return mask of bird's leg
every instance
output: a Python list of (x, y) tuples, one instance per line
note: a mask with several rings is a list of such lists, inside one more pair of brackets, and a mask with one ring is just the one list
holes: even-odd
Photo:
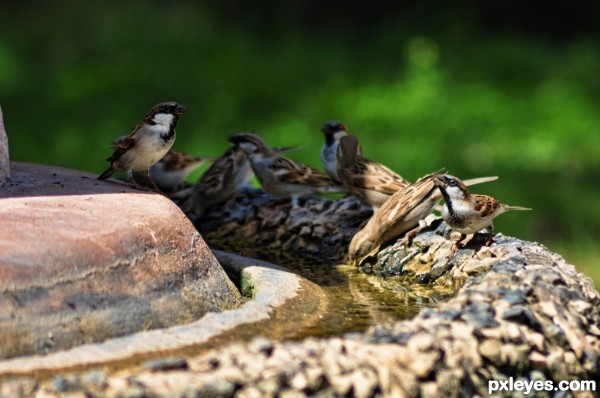
[(418, 226), (406, 232), (405, 235), (392, 246), (392, 249), (397, 249), (401, 247), (411, 243), (412, 238), (413, 238), (418, 234), (427, 226), (427, 222), (424, 221), (424, 220), (420, 220)]
[(166, 194), (160, 190), (160, 189), (155, 183), (149, 175), (149, 171), (147, 170), (146, 169), (143, 173), (143, 174), (150, 183), (152, 187), (155, 192), (160, 194), (164, 196), (166, 196)]
[(485, 229), (488, 231), (487, 237), (485, 242), (485, 246), (491, 246), (492, 243), (494, 243), (494, 239), (495, 237), (493, 232), (494, 226), (493, 228), (493, 224), (492, 224)]
[(449, 259), (453, 257), (461, 246), (465, 246), (460, 243), (468, 236), (464, 234), (461, 234), (459, 239), (455, 241), (454, 242), (450, 251), (447, 257)]
[(133, 171), (132, 173), (131, 171), (127, 173), (131, 185), (134, 189), (141, 190), (146, 190), (138, 184), (133, 175)]

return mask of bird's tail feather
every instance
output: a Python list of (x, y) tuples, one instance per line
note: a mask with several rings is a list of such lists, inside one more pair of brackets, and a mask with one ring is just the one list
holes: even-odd
[(104, 180), (108, 178), (113, 174), (115, 170), (113, 169), (112, 165), (97, 178), (100, 180)]
[(520, 207), (521, 206), (504, 205), (504, 208), (507, 210), (514, 210), (525, 211), (532, 210), (532, 208)]
[(490, 182), (494, 181), (498, 179), (498, 176), (489, 176), (485, 177), (482, 177), (464, 180), (463, 179), (463, 183), (467, 186), (476, 185), (482, 183)]

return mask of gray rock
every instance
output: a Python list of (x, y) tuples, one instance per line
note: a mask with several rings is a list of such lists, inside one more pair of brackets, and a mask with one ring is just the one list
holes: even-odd
[(0, 184), (2, 184), (6, 181), (10, 179), (11, 174), (10, 173), (9, 152), (8, 141), (8, 137), (5, 129), (2, 110), (0, 106)]
[(141, 330), (158, 328), (193, 321), (208, 312), (234, 308), (241, 303), (241, 296), (192, 225), (173, 203), (160, 195), (134, 190), (121, 183), (98, 181), (93, 174), (61, 168), (13, 162), (12, 180), (0, 193), (0, 310), (0, 327), (3, 337), (0, 347), (0, 359), (26, 354), (42, 354), (84, 343), (95, 342)]

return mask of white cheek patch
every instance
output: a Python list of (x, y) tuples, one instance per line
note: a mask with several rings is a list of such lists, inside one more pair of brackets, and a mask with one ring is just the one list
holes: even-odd
[(458, 187), (454, 186), (448, 186), (446, 189), (446, 190), (448, 194), (451, 198), (462, 199), (464, 198), (464, 193)]
[(245, 152), (248, 153), (252, 153), (256, 151), (256, 147), (255, 145), (250, 143), (245, 142), (240, 144), (239, 143), (240, 148)]
[(153, 117), (153, 121), (158, 124), (160, 124), (166, 127), (170, 127), (171, 123), (173, 119), (174, 115), (165, 113), (158, 113)]
[(342, 137), (347, 135), (347, 132), (343, 130), (341, 130), (334, 133), (334, 139), (337, 141), (339, 141)]

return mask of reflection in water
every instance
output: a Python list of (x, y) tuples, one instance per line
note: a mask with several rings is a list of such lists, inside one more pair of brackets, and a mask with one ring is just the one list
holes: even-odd
[(321, 265), (309, 264), (291, 265), (282, 265), (321, 287), (327, 292), (330, 301), (327, 315), (318, 323), (295, 337), (297, 339), (313, 336), (323, 337), (363, 331), (371, 325), (411, 318), (417, 314), (421, 309), (434, 306), (441, 301), (448, 299), (453, 293), (452, 289), (420, 285), (407, 285), (402, 283), (399, 277), (384, 279), (359, 272), (357, 268), (347, 265)]

